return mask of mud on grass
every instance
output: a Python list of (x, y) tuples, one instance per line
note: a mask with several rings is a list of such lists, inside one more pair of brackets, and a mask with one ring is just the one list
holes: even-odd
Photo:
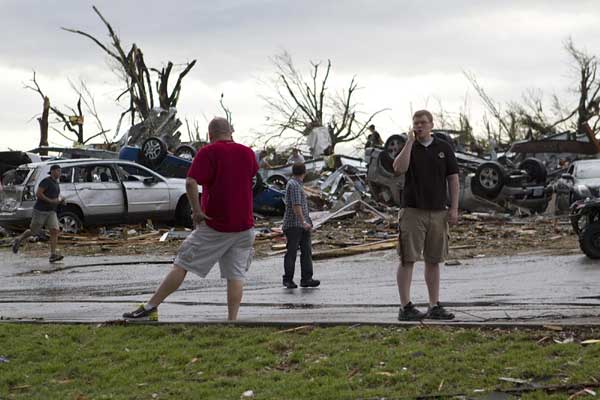
[[(597, 337), (600, 333), (590, 329), (575, 332), (459, 329), (424, 327), (410, 328), (358, 327), (308, 328), (286, 333), (276, 328), (248, 328), (229, 326), (162, 326), (140, 325), (114, 326), (5, 324), (0, 324), (0, 355), (10, 361), (0, 363), (0, 396), (4, 399), (81, 399), (113, 398), (117, 399), (239, 399), (244, 391), (253, 390), (256, 399), (271, 399), (413, 398), (420, 395), (473, 394), (476, 389), (495, 390), (515, 387), (515, 383), (500, 381), (500, 377), (515, 378), (542, 385), (588, 383), (600, 378), (600, 345), (582, 346), (578, 340)], [(567, 398), (567, 391), (551, 393), (539, 391), (521, 395), (523, 399)], [(554, 342), (571, 336), (575, 336), (575, 342), (563, 344)]]

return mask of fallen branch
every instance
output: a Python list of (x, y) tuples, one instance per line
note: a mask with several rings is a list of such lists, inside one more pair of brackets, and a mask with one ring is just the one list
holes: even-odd
[(370, 252), (390, 249), (395, 248), (398, 240), (396, 237), (392, 239), (384, 240), (378, 242), (343, 248), (326, 250), (314, 253), (312, 257), (315, 260), (325, 259), (332, 258), (341, 257)]

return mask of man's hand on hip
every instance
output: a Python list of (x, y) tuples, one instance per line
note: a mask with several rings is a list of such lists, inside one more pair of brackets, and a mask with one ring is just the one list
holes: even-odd
[(211, 220), (212, 218), (208, 216), (203, 212), (200, 210), (196, 212), (192, 212), (192, 219), (194, 223), (198, 225), (205, 221), (206, 220)]
[(448, 222), (452, 225), (454, 225), (458, 223), (458, 209), (456, 209), (450, 208), (448, 211)]

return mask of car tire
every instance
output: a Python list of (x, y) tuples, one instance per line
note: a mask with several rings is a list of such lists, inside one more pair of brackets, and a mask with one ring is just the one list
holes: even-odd
[(61, 232), (67, 233), (78, 234), (83, 228), (83, 223), (80, 215), (72, 210), (66, 209), (68, 210), (59, 210), (57, 214), (60, 228)]
[(583, 230), (579, 236), (579, 242), (581, 250), (583, 251), (585, 255), (592, 259), (600, 259), (600, 223), (593, 223), (586, 226)]
[(193, 222), (191, 214), (191, 207), (187, 198), (184, 195), (177, 206), (176, 215), (176, 224), (189, 228), (193, 228)]
[(183, 144), (178, 146), (175, 150), (174, 155), (181, 158), (192, 161), (196, 154), (196, 150), (191, 146), (189, 145)]
[(143, 142), (140, 153), (142, 164), (150, 167), (154, 167), (160, 164), (167, 155), (167, 146), (164, 141), (159, 138), (155, 137), (150, 137)]
[(529, 182), (534, 182), (540, 184), (545, 184), (547, 177), (547, 170), (543, 163), (539, 160), (535, 158), (527, 158), (518, 165), (518, 169), (526, 171), (529, 177)]
[(506, 174), (502, 165), (497, 162), (489, 161), (490, 162), (485, 162), (479, 165), (471, 182), (471, 186), (473, 194), (490, 199), (494, 198), (498, 195), (505, 183), (506, 179)]
[(386, 171), (390, 173), (394, 173), (393, 166), (393, 162), (396, 157), (400, 152), (404, 146), (406, 142), (406, 135), (395, 134), (390, 136), (386, 141), (384, 145), (384, 151), (381, 152), (379, 156), (379, 162), (382, 168)]
[(279, 190), (285, 190), (288, 180), (284, 176), (280, 175), (274, 175), (267, 178), (266, 182), (274, 187)]

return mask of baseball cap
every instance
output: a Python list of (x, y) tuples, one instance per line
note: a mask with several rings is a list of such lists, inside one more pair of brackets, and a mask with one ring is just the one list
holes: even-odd
[(233, 132), (233, 131), (227, 119), (220, 117), (214, 117), (210, 122), (208, 126), (208, 130), (210, 134), (217, 135), (229, 134)]

